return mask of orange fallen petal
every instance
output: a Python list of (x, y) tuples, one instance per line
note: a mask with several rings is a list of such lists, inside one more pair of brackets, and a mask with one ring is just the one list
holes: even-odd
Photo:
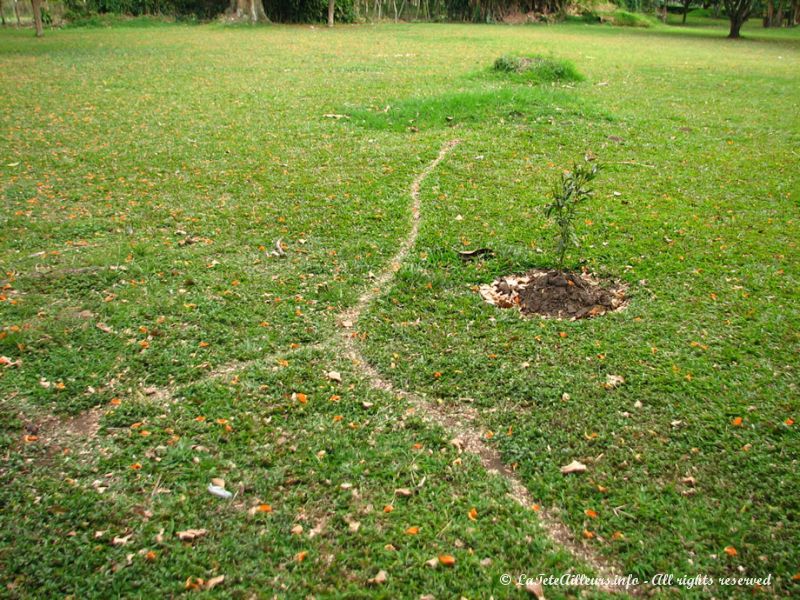
[(734, 556), (738, 555), (738, 552), (736, 548), (732, 546), (727, 546), (724, 548), (724, 552), (730, 556)]
[(439, 563), (445, 566), (454, 566), (456, 561), (454, 557), (450, 555), (439, 555), (438, 557)]
[(419, 527), (413, 526), (406, 529), (405, 533), (409, 535), (417, 535), (419, 532)]
[(472, 508), (471, 508), (468, 514), (468, 518), (472, 521), (476, 521), (477, 519), (478, 513), (475, 507), (474, 507)]

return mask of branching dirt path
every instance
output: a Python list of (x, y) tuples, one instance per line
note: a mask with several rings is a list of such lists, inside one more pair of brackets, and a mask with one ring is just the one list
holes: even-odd
[[(420, 191), (423, 182), (458, 144), (460, 140), (450, 140), (442, 146), (437, 156), (412, 182), (410, 192), (412, 220), (410, 230), (386, 269), (376, 276), (369, 287), (359, 298), (356, 304), (339, 315), (340, 337), (346, 355), (374, 388), (392, 393), (410, 403), (423, 418), (440, 426), (454, 436), (452, 443), (460, 450), (471, 452), (479, 457), (484, 468), (506, 479), (511, 488), (510, 497), (529, 510), (534, 503), (533, 498), (514, 472), (504, 464), (498, 451), (486, 444), (479, 430), (473, 423), (476, 415), (472, 412), (443, 407), (420, 395), (395, 387), (387, 380), (364, 358), (359, 347), (355, 326), (369, 304), (384, 293), (414, 245), (419, 233), (421, 204)], [(599, 556), (588, 546), (575, 539), (565, 525), (543, 508), (536, 512), (543, 526), (553, 541), (589, 566), (599, 578), (610, 579), (623, 572), (620, 568)], [(614, 588), (600, 588), (606, 591), (619, 591)], [(636, 592), (632, 587), (628, 592)]]

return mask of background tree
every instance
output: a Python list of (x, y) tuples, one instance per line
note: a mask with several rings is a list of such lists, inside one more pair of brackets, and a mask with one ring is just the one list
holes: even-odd
[(36, 37), (43, 37), (43, 28), (41, 6), (41, 0), (31, 0), (33, 13), (33, 17), (35, 26), (35, 33)]
[(754, 0), (723, 0), (725, 9), (730, 21), (730, 30), (728, 38), (733, 39), (737, 39), (741, 37), (740, 32), (741, 27), (750, 18), (754, 5)]
[(263, 0), (232, 0), (228, 12), (232, 16), (242, 20), (254, 23), (265, 23), (270, 21), (264, 9)]
[(327, 23), (328, 27), (334, 27), (335, 0), (329, 0), (328, 4)]
[(687, 17), (690, 8), (694, 1), (695, 0), (682, 0), (683, 14), (682, 19), (682, 23), (686, 25)]

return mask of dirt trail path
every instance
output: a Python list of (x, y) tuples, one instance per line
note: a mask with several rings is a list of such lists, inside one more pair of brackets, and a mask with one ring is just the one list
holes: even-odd
[[(370, 286), (359, 298), (356, 304), (339, 315), (340, 337), (346, 355), (361, 372), (373, 388), (390, 392), (412, 404), (420, 416), (442, 427), (453, 436), (453, 444), (460, 449), (478, 455), (485, 469), (506, 479), (511, 489), (510, 496), (523, 507), (530, 509), (534, 502), (533, 498), (514, 472), (504, 464), (497, 450), (486, 444), (479, 429), (474, 425), (475, 413), (444, 407), (420, 395), (395, 387), (378, 372), (362, 355), (355, 328), (359, 319), (371, 303), (386, 291), (415, 243), (419, 233), (421, 204), (420, 191), (423, 182), (458, 144), (460, 140), (450, 140), (442, 146), (437, 156), (412, 182), (409, 193), (411, 202), (411, 228), (387, 268), (375, 277)], [(594, 570), (597, 577), (612, 578), (623, 571), (600, 556), (585, 544), (575, 539), (565, 525), (543, 508), (536, 512), (544, 528), (555, 543), (563, 547)]]

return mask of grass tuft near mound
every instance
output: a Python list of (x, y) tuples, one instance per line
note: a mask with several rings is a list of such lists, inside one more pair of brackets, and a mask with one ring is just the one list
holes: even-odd
[(503, 55), (495, 60), (492, 70), (494, 73), (509, 77), (513, 80), (529, 83), (543, 83), (561, 81), (582, 81), (584, 77), (571, 62), (564, 60), (538, 55)]

